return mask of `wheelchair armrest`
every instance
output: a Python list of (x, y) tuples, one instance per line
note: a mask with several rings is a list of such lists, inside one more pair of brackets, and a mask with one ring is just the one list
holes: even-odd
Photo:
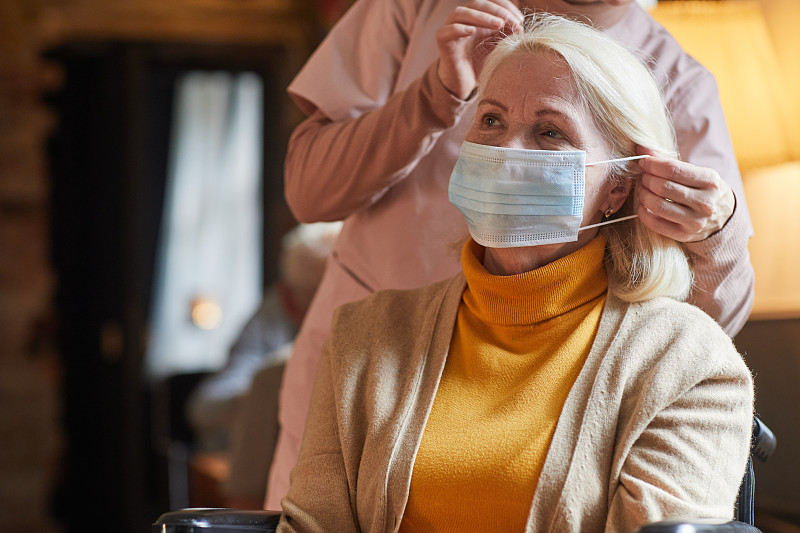
[(752, 438), (751, 441), (751, 456), (758, 458), (761, 462), (765, 462), (774, 451), (776, 447), (777, 441), (773, 433), (758, 417), (754, 417)]
[(697, 520), (665, 520), (642, 526), (636, 530), (636, 533), (762, 533), (759, 529), (746, 523), (734, 520), (726, 522)]
[(151, 533), (274, 533), (280, 520), (281, 513), (276, 511), (248, 510), (217, 508), (188, 508), (162, 514), (151, 526)]

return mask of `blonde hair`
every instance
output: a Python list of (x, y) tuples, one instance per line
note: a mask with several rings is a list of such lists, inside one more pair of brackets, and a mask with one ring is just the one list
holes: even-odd
[[(479, 87), (485, 87), (498, 67), (508, 58), (549, 51), (561, 56), (569, 66), (581, 96), (587, 105), (598, 128), (612, 149), (611, 159), (636, 155), (636, 144), (658, 152), (665, 157), (678, 158), (675, 132), (658, 86), (650, 70), (628, 50), (600, 32), (584, 24), (553, 15), (534, 14), (527, 17), (525, 29), (500, 41), (486, 59), (480, 74)], [(663, 296), (685, 301), (691, 289), (693, 277), (689, 262), (681, 244), (649, 230), (638, 218), (602, 227), (600, 231), (607, 237), (606, 259), (610, 281), (609, 291), (624, 301), (635, 302)], [(631, 194), (615, 217), (634, 215), (641, 177), (635, 162), (609, 163), (609, 176), (618, 182), (633, 181)]]
[(285, 234), (282, 239), (279, 267), (280, 280), (285, 284), (291, 293), (297, 305), (304, 309), (308, 307), (322, 278), (328, 256), (332, 253), (337, 238), (342, 226), (342, 222), (320, 222), (309, 224), (300, 224)]

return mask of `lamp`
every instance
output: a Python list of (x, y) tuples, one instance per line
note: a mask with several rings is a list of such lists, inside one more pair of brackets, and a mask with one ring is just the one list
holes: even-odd
[(749, 250), (756, 277), (755, 300), (750, 319), (800, 318), (800, 277), (797, 272), (800, 261), (800, 248), (797, 243), (800, 231), (800, 160), (745, 172), (743, 176), (744, 189), (750, 208), (751, 218), (755, 233), (749, 243)]
[[(714, 74), (739, 165), (755, 234), (748, 245), (756, 278), (755, 300), (750, 319), (762, 319), (800, 317), (800, 278), (796, 274), (800, 265), (800, 251), (794, 243), (800, 241), (800, 133), (800, 107), (790, 97), (760, 4), (751, 0), (682, 0), (660, 3), (650, 14), (668, 29), (685, 50)], [(781, 42), (784, 47), (791, 46), (784, 31)], [(784, 57), (797, 56), (791, 50), (783, 49)], [(773, 24), (777, 13), (771, 11)]]
[[(778, 60), (787, 85), (788, 95), (800, 95), (800, 62), (798, 58), (800, 54), (800, 34), (797, 30), (797, 23), (800, 19), (800, 2), (796, 0), (762, 0), (762, 7), (778, 56)], [(800, 104), (795, 101), (796, 106), (800, 109)], [(800, 115), (797, 119), (800, 123)]]
[(747, 0), (710, 1), (706, 0), (660, 2), (650, 14), (672, 34), (685, 50), (713, 73), (719, 87), (721, 101), (731, 135), (735, 152), (742, 172), (752, 169), (800, 159), (800, 134), (798, 127), (800, 115), (794, 102), (789, 99), (785, 83), (760, 5), (756, 2)]

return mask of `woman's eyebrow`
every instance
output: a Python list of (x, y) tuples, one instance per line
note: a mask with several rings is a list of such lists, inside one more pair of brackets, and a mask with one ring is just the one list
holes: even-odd
[(479, 105), (488, 104), (498, 107), (504, 111), (508, 111), (508, 109), (505, 105), (500, 102), (490, 98), (485, 98), (481, 100), (480, 99)]
[[(569, 113), (561, 110), (555, 107), (547, 107), (542, 109), (537, 110), (534, 115), (536, 118), (540, 118), (549, 116), (558, 117), (569, 122), (574, 122), (575, 117)], [(484, 98), (479, 101), (479, 106), (486, 105), (497, 107), (506, 112), (508, 112), (508, 107), (504, 104), (491, 98)]]
[(570, 115), (562, 111), (555, 109), (551, 108), (539, 109), (535, 114), (536, 118), (551, 115), (556, 116), (566, 120), (572, 121), (574, 119)]

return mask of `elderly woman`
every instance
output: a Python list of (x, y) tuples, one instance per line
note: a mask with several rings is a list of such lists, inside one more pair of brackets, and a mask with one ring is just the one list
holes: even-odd
[(279, 531), (633, 531), (638, 525), (670, 517), (729, 519), (748, 454), (753, 395), (751, 376), (727, 335), (702, 311), (683, 302), (691, 287), (692, 272), (680, 244), (651, 232), (635, 218), (640, 162), (632, 160), (638, 144), (665, 157), (677, 157), (673, 130), (650, 72), (627, 51), (590, 27), (555, 17), (540, 17), (497, 45), (480, 72), (477, 114), (450, 181), (450, 199), (466, 217), (472, 238), (461, 249), (463, 273), (447, 281), (414, 291), (384, 291), (339, 309), (320, 365), (300, 457), (294, 472)]

